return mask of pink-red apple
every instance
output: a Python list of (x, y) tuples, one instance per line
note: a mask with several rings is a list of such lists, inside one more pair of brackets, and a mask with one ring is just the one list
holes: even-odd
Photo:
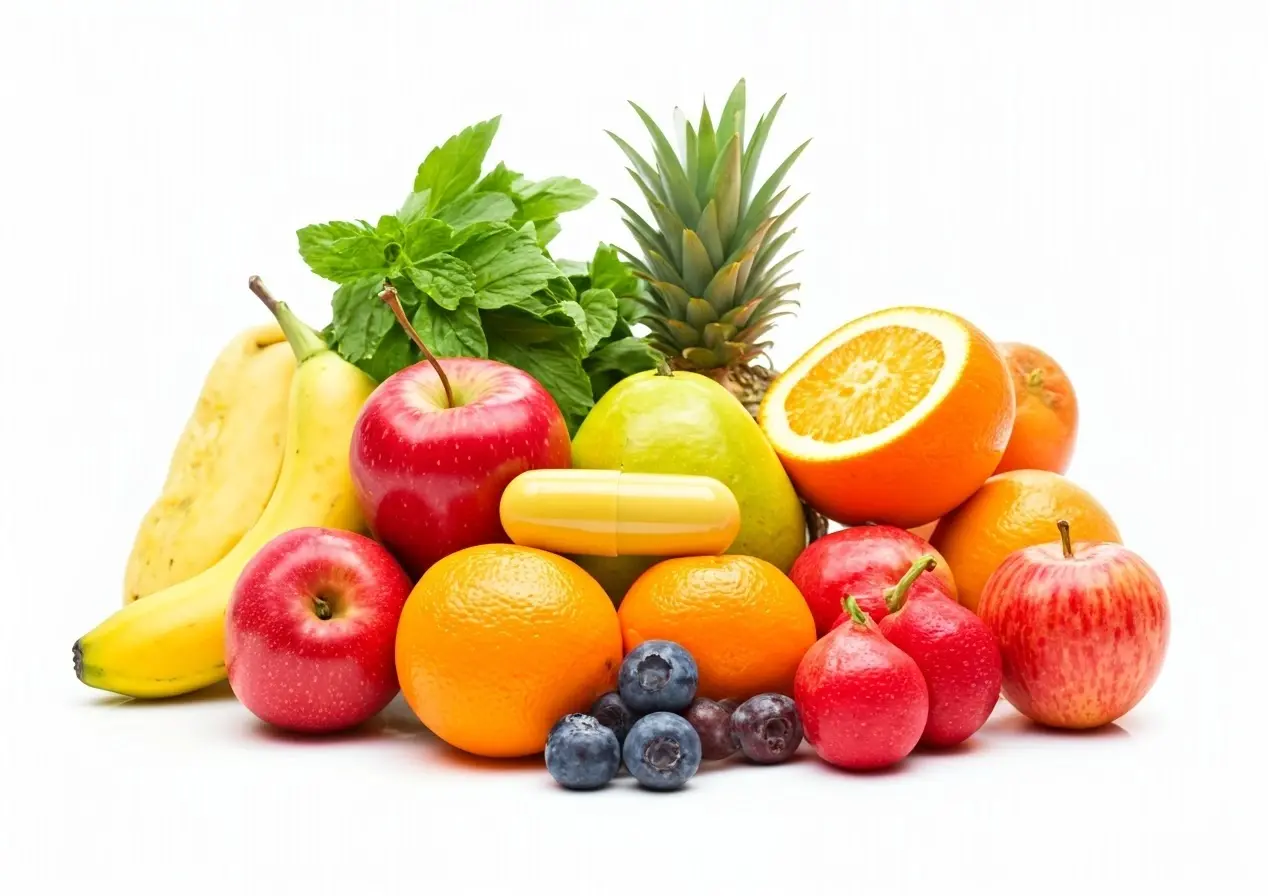
[(1153, 569), (1139, 555), (1117, 543), (1091, 542), (1072, 545), (1067, 522), (1060, 521), (1061, 542), (1025, 548), (1009, 556), (989, 578), (979, 599), (978, 614), (995, 634), (1002, 655), (1004, 695), (1016, 709), (1038, 723), (1056, 727), (1079, 729), (1099, 727), (1129, 712), (1150, 690), (1163, 664), (1171, 626), (1166, 592)]
[(350, 470), (366, 521), (375, 537), (389, 548), (415, 580), (438, 559), (469, 546), (509, 541), (498, 515), (501, 497), (510, 480), (529, 469), (569, 467), (570, 441), (566, 424), (552, 396), (531, 375), (501, 362), (470, 358), (441, 358), (438, 369), (426, 360), (392, 375), (375, 390), (358, 417), (350, 449)]
[(893, 588), (920, 557), (931, 554), (935, 559), (936, 568), (923, 574), (917, 584), (920, 589), (934, 584), (954, 599), (957, 593), (953, 576), (944, 558), (923, 539), (909, 531), (891, 526), (865, 525), (840, 530), (822, 537), (807, 546), (790, 568), (790, 578), (804, 596), (814, 618), (819, 637), (830, 630), (843, 615), (843, 599), (852, 595), (865, 613), (878, 622), (887, 612), (884, 599), (885, 592)]
[(262, 720), (283, 729), (306, 732), (337, 732), (365, 722), (384, 708), (398, 693), (394, 646), (399, 617), (412, 586), (408, 578), (385, 548), (366, 536), (322, 528), (302, 528), (283, 533), (268, 543), (245, 565), (227, 607), (225, 654), (229, 683), (238, 700)]

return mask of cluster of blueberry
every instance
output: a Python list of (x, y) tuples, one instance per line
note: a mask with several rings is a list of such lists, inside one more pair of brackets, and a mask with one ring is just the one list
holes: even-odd
[(749, 761), (771, 765), (792, 757), (804, 736), (794, 702), (787, 696), (772, 693), (756, 695), (742, 703), (694, 697), (699, 685), (697, 664), (687, 650), (672, 641), (652, 640), (638, 645), (624, 660), (619, 670), (617, 691), (600, 696), (587, 713), (573, 713), (560, 719), (550, 732), (544, 753), (549, 772), (561, 786), (575, 790), (595, 790), (607, 785), (624, 766), (642, 788), (667, 792), (682, 787), (694, 774), (702, 762), (727, 759), (740, 751)]

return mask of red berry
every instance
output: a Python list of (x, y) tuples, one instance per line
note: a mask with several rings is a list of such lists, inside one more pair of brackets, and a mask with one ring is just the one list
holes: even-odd
[(908, 654), (917, 664), (925, 677), (929, 694), (929, 714), (921, 742), (930, 746), (947, 747), (961, 743), (978, 730), (988, 719), (999, 697), (1002, 677), (999, 645), (994, 635), (978, 616), (955, 601), (929, 588), (915, 589), (916, 578), (933, 564), (933, 557), (924, 557), (915, 563), (887, 598), (888, 613), (879, 624), (884, 637)]
[(806, 738), (822, 759), (841, 768), (862, 770), (889, 767), (903, 759), (916, 747), (926, 724), (929, 709), (927, 684), (921, 670), (907, 654), (888, 641), (853, 599), (848, 601), (850, 617), (816, 642), (803, 657), (795, 678), (795, 699)]

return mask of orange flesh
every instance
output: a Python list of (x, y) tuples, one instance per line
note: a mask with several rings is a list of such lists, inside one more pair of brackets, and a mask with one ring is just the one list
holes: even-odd
[(944, 366), (945, 354), (942, 343), (932, 335), (909, 327), (887, 326), (859, 334), (818, 362), (792, 389), (785, 399), (786, 416), (794, 433), (828, 443), (838, 443), (879, 431), (899, 420), (928, 395)]

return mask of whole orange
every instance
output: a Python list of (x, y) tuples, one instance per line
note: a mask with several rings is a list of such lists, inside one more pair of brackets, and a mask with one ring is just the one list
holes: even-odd
[(468, 548), (450, 555), (431, 566), (411, 592), (399, 622), (396, 643), (396, 667), (401, 688), (410, 707), (432, 732), (457, 749), (485, 757), (518, 757), (542, 752), (551, 726), (566, 713), (585, 711), (596, 696), (613, 689), (621, 656), (621, 635), (614, 607), (602, 588), (583, 570), (561, 556), (528, 547), (494, 544)]
[(946, 559), (955, 577), (960, 603), (975, 612), (983, 588), (988, 578), (1010, 554), (1025, 547), (1053, 542), (1060, 537), (1057, 520), (1068, 520), (1071, 531), (1080, 541), (1121, 543), (1120, 534), (1113, 520), (1099, 502), (1084, 489), (1057, 473), (1023, 469), (993, 476), (968, 500), (940, 520), (930, 540)]
[(818, 512), (846, 526), (869, 521), (906, 528), (924, 525), (960, 504), (994, 472), (1011, 435), (1015, 405), (1010, 373), (995, 343), (969, 321), (937, 308), (896, 307), (865, 315), (831, 332), (776, 378), (760, 403), (759, 422), (803, 498)]
[(1055, 360), (1042, 350), (1021, 343), (1001, 343), (999, 347), (1014, 384), (1016, 409), (1012, 435), (995, 472), (999, 473), (1019, 469), (1038, 469), (1066, 473), (1075, 447), (1078, 419), (1077, 401), (1073, 386), (1065, 373)]
[(805, 652), (817, 640), (814, 620), (800, 591), (781, 570), (758, 558), (742, 555), (672, 558), (647, 569), (629, 589), (618, 610), (626, 651), (651, 638), (671, 640), (689, 650), (699, 667), (698, 695), (716, 700), (725, 699), (743, 700), (765, 691), (791, 695), (795, 672)]

